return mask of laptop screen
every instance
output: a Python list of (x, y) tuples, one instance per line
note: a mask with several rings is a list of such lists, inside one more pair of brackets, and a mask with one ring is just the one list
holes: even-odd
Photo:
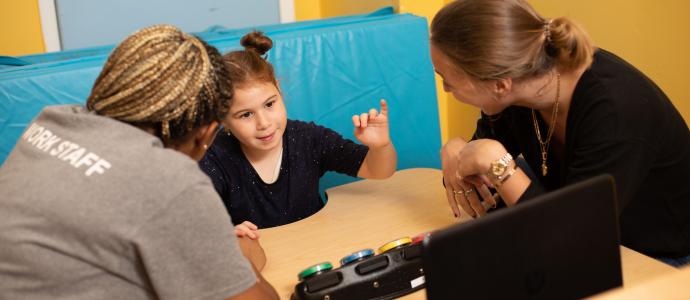
[(558, 299), (581, 298), (621, 285), (622, 281), (614, 181), (610, 175), (601, 175), (528, 200), (513, 207), (503, 209), (478, 219), (455, 225), (431, 234), (424, 242), (423, 261), (428, 299), (493, 299)]

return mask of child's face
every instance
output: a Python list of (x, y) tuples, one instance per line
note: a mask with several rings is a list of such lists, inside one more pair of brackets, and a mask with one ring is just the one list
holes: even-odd
[(287, 121), (286, 110), (280, 92), (274, 84), (266, 82), (267, 83), (250, 83), (235, 89), (235, 94), (228, 114), (222, 123), (242, 143), (244, 151), (265, 151), (274, 149), (280, 145)]

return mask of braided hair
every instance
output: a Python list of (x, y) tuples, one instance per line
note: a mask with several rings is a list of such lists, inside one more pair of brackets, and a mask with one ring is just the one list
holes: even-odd
[(233, 88), (228, 69), (218, 50), (196, 37), (189, 35), (170, 25), (156, 25), (135, 32), (118, 45), (110, 55), (95, 83), (86, 104), (88, 109), (100, 115), (109, 117), (138, 126), (148, 126), (154, 128), (158, 137), (167, 145), (189, 134), (193, 129), (222, 119), (228, 111), (229, 103), (233, 95)]

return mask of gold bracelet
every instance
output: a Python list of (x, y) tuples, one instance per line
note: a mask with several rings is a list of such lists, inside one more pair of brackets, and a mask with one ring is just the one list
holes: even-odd
[(506, 154), (497, 160), (491, 163), (488, 171), (488, 175), (492, 182), (497, 187), (511, 174), (511, 170), (514, 170), (514, 167), (511, 167), (511, 162), (513, 162), (513, 158), (508, 151)]
[(515, 167), (511, 168), (506, 173), (502, 175), (497, 177), (498, 182), (493, 185), (497, 188), (498, 188), (509, 178), (515, 173), (517, 168), (517, 164), (516, 163)]

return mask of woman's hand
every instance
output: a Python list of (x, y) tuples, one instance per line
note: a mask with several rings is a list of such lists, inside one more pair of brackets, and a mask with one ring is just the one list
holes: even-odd
[(352, 116), (352, 121), (355, 128), (354, 133), (355, 138), (363, 144), (371, 148), (380, 148), (389, 145), (391, 142), (389, 134), (388, 115), (388, 107), (385, 99), (380, 99), (380, 114), (376, 109), (371, 108), (368, 113), (364, 113)]
[(493, 187), (487, 175), (492, 163), (505, 155), (507, 151), (499, 141), (488, 139), (479, 139), (467, 143), (461, 150), (458, 155), (458, 159), (457, 172), (460, 177), (478, 176), (484, 184)]
[(244, 221), (244, 222), (240, 224), (235, 226), (235, 233), (237, 237), (247, 237), (253, 240), (257, 240), (259, 238), (258, 227), (254, 224), (248, 221)]
[[(492, 185), (486, 174), (490, 165), (493, 160), (489, 160), (486, 164), (486, 168), (483, 167), (487, 156), (482, 154), (485, 150), (488, 155), (497, 149), (489, 149), (486, 147), (496, 147), (486, 142), (492, 140), (478, 140), (467, 143), (463, 140), (458, 138), (450, 141), (442, 148), (441, 155), (445, 186), (447, 199), (456, 217), (460, 216), (460, 208), (473, 218), (479, 216), (485, 215), (488, 207), (495, 207), (497, 203), (489, 189)], [(493, 140), (501, 149), (504, 147), (499, 143)]]
[[(457, 175), (457, 169), (460, 150), (467, 144), (462, 138), (456, 138), (451, 140), (442, 147), (440, 154), (442, 165), (443, 177), (443, 181), (446, 191), (447, 200), (456, 218), (460, 217), (460, 210), (459, 205), (467, 212), (474, 211), (467, 204), (467, 202), (459, 203), (456, 200), (457, 197), (461, 197), (464, 190), (461, 185), (461, 180)], [(471, 212), (470, 216), (474, 216)]]
[[(490, 185), (482, 176), (472, 175), (474, 176), (462, 177), (463, 195), (456, 195), (456, 201), (461, 207), (468, 207), (472, 210), (465, 210), (471, 217), (484, 216), (489, 208), (495, 208), (497, 205), (496, 196), (493, 195), (489, 189)], [(463, 203), (467, 203), (464, 206)]]
[[(498, 191), (494, 184), (499, 184), (494, 176), (490, 176), (489, 172), (493, 163), (504, 157), (508, 152), (502, 144), (497, 141), (488, 139), (479, 139), (466, 144), (459, 153), (457, 171), (459, 176), (463, 178), (463, 182), (468, 182), (472, 184), (484, 200), (485, 207), (488, 205), (496, 206), (496, 201), (494, 197), (487, 197), (490, 193), (488, 188), (494, 188)], [(501, 182), (500, 197), (508, 206), (514, 205), (529, 186), (531, 182), (529, 178), (522, 170), (518, 169), (514, 161), (511, 168), (515, 168), (509, 176), (509, 182), (506, 183), (505, 179)], [(478, 201), (471, 196), (467, 201), (472, 208), (479, 209)]]

